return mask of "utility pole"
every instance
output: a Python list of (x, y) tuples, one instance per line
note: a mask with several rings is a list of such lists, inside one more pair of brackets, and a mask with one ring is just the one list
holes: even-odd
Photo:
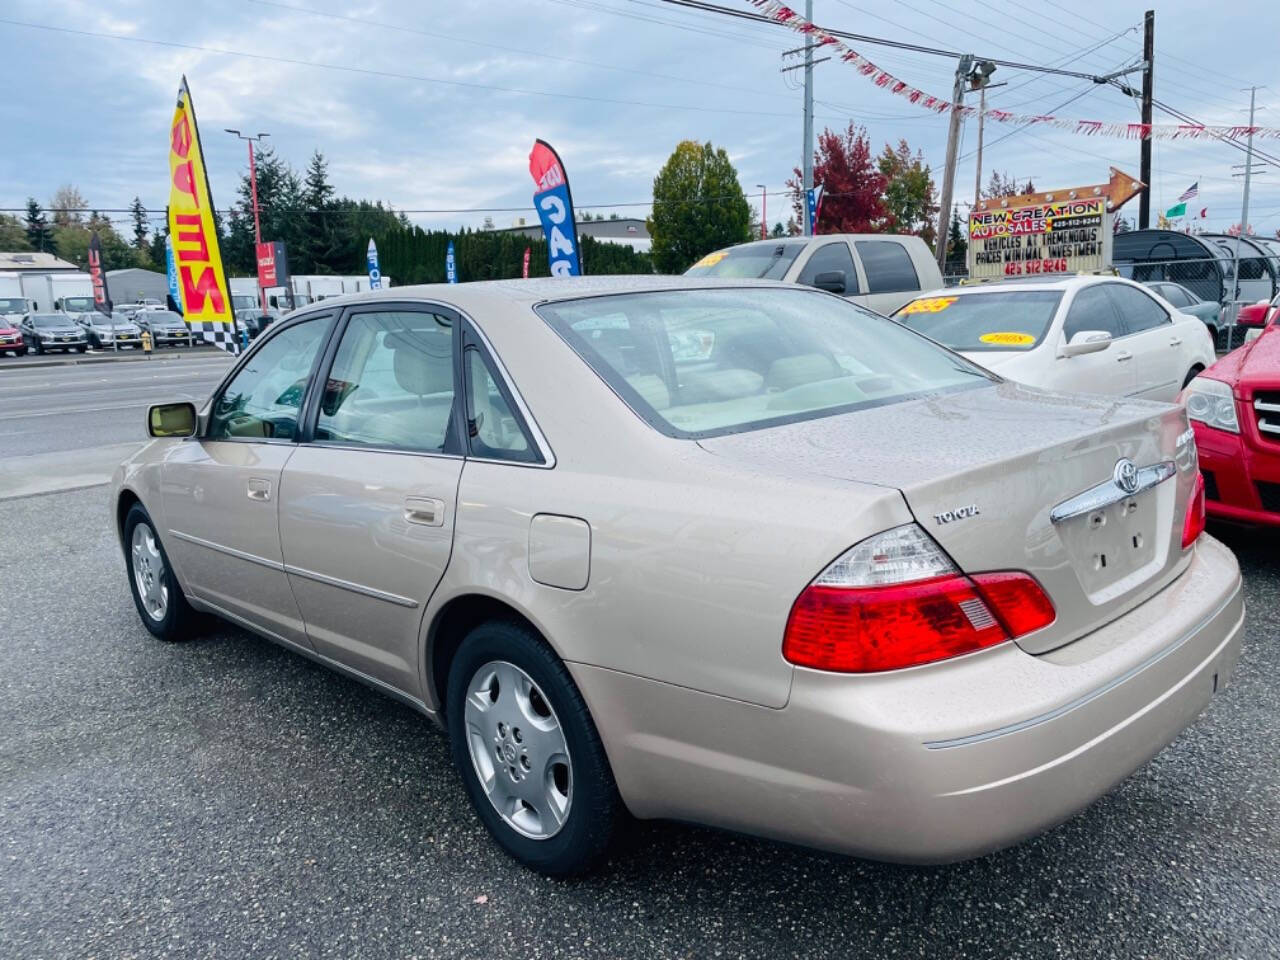
[(945, 271), (946, 251), (956, 170), (958, 146), (965, 83), (973, 65), (973, 56), (968, 54), (961, 57), (956, 69), (950, 117), (942, 191), (940, 202), (936, 255), (940, 271)]
[[(257, 191), (254, 143), (269, 137), (269, 133), (260, 132), (255, 136), (244, 136), (239, 130), (224, 128), (226, 132), (233, 134), (239, 139), (247, 141), (251, 184), (251, 198), (254, 220), (255, 246), (255, 264), (256, 264), (258, 247), (261, 243), (260, 216)], [(267, 310), (267, 300), (266, 293), (259, 280), (258, 285), (261, 309), (265, 316)]]
[(981, 200), (981, 179), (983, 160), (984, 121), (985, 109), (986, 85), (980, 87), (980, 97), (977, 138), (974, 200), (975, 206)]
[[(1154, 74), (1154, 44), (1155, 10), (1146, 10), (1144, 17), (1143, 64), (1141, 110), (1141, 124), (1150, 125), (1152, 121)], [(1150, 195), (1152, 152), (1152, 141), (1149, 135), (1140, 141), (1140, 165), (1139, 180), (1145, 185), (1139, 197), (1138, 229), (1147, 229), (1150, 225)]]
[[(813, 188), (813, 55), (813, 45), (806, 34), (804, 53), (804, 127), (803, 132), (804, 146), (803, 161), (803, 189), (802, 206), (803, 233), (807, 236), (811, 234), (808, 206), (809, 191)], [(813, 20), (813, 0), (806, 0), (805, 9), (805, 17), (811, 24)]]
[(1236, 237), (1234, 247), (1233, 286), (1232, 297), (1234, 309), (1232, 313), (1228, 333), (1228, 348), (1231, 348), (1234, 329), (1239, 310), (1238, 298), (1240, 293), (1240, 251), (1242, 240), (1248, 228), (1253, 148), (1256, 92), (1257, 86), (1250, 88), (1249, 130), (1247, 138), (1243, 191), (1242, 210), (1240, 229)]
[(760, 184), (755, 185), (762, 190), (762, 194), (761, 239), (767, 239), (768, 235), (767, 218), (767, 185)]

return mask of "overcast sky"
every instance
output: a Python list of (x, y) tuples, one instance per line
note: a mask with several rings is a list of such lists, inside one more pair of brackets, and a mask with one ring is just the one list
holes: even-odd
[[(474, 210), (409, 214), (422, 226), (480, 225), (488, 208), (498, 226), (533, 214), (526, 156), (536, 136), (555, 144), (566, 164), (578, 209), (644, 216), (654, 174), (680, 139), (710, 140), (729, 151), (749, 195), (768, 185), (770, 222), (780, 219), (783, 184), (801, 157), (801, 94), (781, 55), (799, 42), (791, 31), (683, 9), (657, 0), (355, 0), (223, 0), (5, 0), (1, 7), (4, 150), (0, 150), (0, 207), (21, 206), (30, 194), (47, 203), (59, 184), (74, 183), (93, 207), (126, 207), (135, 194), (161, 213), (167, 197), (166, 136), (179, 77), (187, 74), (199, 120), (216, 203), (227, 207), (246, 162), (244, 146), (222, 130), (268, 131), (276, 151), (300, 170), (317, 147), (329, 158), (331, 178), (340, 193), (384, 201), (402, 210)], [(1143, 2), (1080, 0), (1070, 5), (1042, 0), (815, 0), (815, 20), (826, 26), (1019, 61), (1107, 73), (1140, 60)], [(1280, 126), (1280, 10), (1268, 2), (1158, 2), (1156, 96), (1207, 123), (1245, 123), (1249, 84), (1271, 85), (1259, 93), (1259, 125)], [(1105, 181), (1109, 163), (1138, 174), (1138, 143), (989, 125), (984, 163), (1047, 189)], [(817, 127), (865, 124), (876, 150), (901, 137), (923, 150), (940, 183), (947, 121), (873, 86), (846, 64), (833, 61), (816, 67)], [(1155, 143), (1153, 209), (1165, 209), (1195, 180), (1213, 230), (1239, 220), (1242, 181), (1231, 176), (1244, 155), (1219, 143)], [(1137, 105), (1113, 88), (1000, 67), (988, 103), (1021, 112), (1128, 122), (1138, 120)], [(854, 43), (853, 47), (915, 86), (948, 97), (954, 60)], [(1280, 228), (1280, 167), (1254, 179), (1250, 219), (1258, 233)], [(956, 199), (972, 200), (976, 126), (964, 130)], [(1280, 157), (1280, 141), (1261, 141), (1259, 146)], [(752, 9), (744, 0), (717, 0), (736, 10)]]

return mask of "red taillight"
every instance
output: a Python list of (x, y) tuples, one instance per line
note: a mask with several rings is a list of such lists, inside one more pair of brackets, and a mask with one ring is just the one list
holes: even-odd
[(1182, 548), (1185, 549), (1192, 545), (1204, 531), (1206, 523), (1205, 486), (1203, 474), (1197, 473), (1193, 490), (1186, 509), (1182, 539)]
[(1056, 616), (1051, 602), (1032, 576), (1020, 573), (995, 573), (975, 576), (947, 575), (906, 583), (872, 587), (809, 586), (797, 599), (789, 617), (783, 644), (783, 657), (796, 665), (840, 672), (870, 672), (896, 669), (946, 659), (996, 645), (1052, 623)]

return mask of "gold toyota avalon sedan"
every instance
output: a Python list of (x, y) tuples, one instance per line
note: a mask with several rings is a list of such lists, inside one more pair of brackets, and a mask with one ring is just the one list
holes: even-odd
[(164, 641), (189, 636), (197, 613), (215, 614), (387, 692), (442, 724), (478, 816), (509, 854), (549, 875), (581, 871), (596, 862), (627, 815), (699, 822), (853, 855), (926, 864), (976, 856), (1045, 830), (1097, 799), (1173, 740), (1227, 682), (1239, 652), (1244, 610), (1235, 556), (1203, 531), (1204, 503), (1194, 437), (1181, 406), (1046, 392), (1004, 381), (913, 331), (824, 292), (776, 283), (653, 277), (537, 280), (396, 288), (313, 304), (270, 326), (199, 409), (181, 402), (151, 408), (151, 441), (115, 472), (110, 506), (142, 624)]

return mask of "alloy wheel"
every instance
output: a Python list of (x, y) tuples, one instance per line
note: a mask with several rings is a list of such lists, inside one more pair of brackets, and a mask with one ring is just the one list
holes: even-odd
[(165, 564), (154, 532), (147, 523), (137, 523), (134, 528), (131, 540), (131, 556), (135, 585), (144, 610), (156, 622), (163, 621), (168, 610), (169, 596)]
[(563, 728), (543, 691), (524, 670), (507, 661), (490, 661), (475, 671), (467, 687), (464, 711), (467, 745), (481, 788), (505, 823), (520, 834), (534, 840), (546, 840), (558, 834), (569, 816), (573, 791), (572, 764)]

